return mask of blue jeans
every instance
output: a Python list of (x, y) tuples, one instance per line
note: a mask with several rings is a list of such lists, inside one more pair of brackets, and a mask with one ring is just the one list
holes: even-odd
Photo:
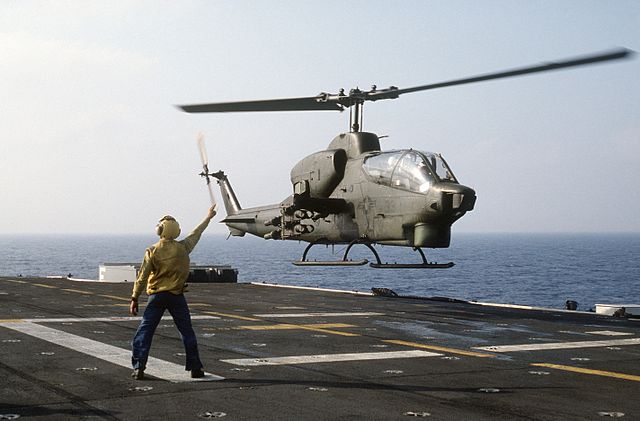
[(145, 369), (149, 354), (154, 333), (165, 311), (169, 310), (174, 322), (181, 334), (186, 353), (186, 365), (185, 370), (195, 370), (203, 367), (199, 357), (196, 336), (191, 324), (191, 319), (189, 309), (183, 294), (175, 295), (169, 292), (161, 292), (150, 295), (143, 316), (141, 323), (138, 328), (132, 342), (132, 364), (134, 369)]

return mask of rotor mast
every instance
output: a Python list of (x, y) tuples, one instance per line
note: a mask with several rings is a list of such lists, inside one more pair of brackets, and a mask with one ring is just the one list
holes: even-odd
[[(351, 132), (356, 133), (362, 131), (363, 115), (363, 109), (365, 98), (366, 93), (361, 91), (357, 88), (350, 90), (349, 97), (351, 98), (350, 115), (350, 123), (349, 125)], [(375, 91), (376, 85), (372, 86), (372, 91)]]
[(362, 116), (363, 102), (359, 102), (354, 104), (353, 108), (350, 111), (350, 130), (355, 133), (360, 131), (362, 128)]

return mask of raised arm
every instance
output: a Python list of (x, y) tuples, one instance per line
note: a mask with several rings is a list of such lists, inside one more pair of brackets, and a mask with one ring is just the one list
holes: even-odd
[(217, 205), (215, 204), (209, 208), (207, 215), (203, 221), (184, 239), (180, 242), (186, 246), (188, 254), (194, 249), (200, 238), (205, 229), (208, 227), (209, 223), (217, 213)]

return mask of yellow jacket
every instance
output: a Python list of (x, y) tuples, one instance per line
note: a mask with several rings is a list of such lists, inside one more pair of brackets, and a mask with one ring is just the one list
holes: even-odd
[(183, 293), (185, 284), (189, 274), (190, 259), (189, 254), (193, 250), (210, 221), (207, 217), (187, 237), (180, 241), (172, 239), (162, 238), (154, 245), (146, 249), (144, 259), (137, 279), (134, 284), (132, 297), (137, 299), (145, 288), (148, 295), (166, 291), (178, 295)]

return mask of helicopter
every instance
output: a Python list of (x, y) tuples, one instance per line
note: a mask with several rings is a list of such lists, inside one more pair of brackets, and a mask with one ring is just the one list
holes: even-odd
[[(450, 246), (452, 224), (475, 208), (476, 194), (472, 188), (461, 184), (442, 155), (438, 153), (408, 149), (382, 151), (379, 136), (362, 130), (363, 107), (365, 102), (400, 98), (404, 94), (592, 64), (631, 57), (635, 52), (625, 48), (459, 79), (401, 89), (394, 86), (379, 90), (375, 85), (369, 90), (351, 89), (347, 94), (343, 88), (336, 94), (323, 92), (315, 96), (306, 97), (180, 105), (180, 109), (188, 113), (202, 113), (343, 110), (350, 108), (349, 132), (337, 135), (325, 149), (301, 159), (291, 170), (292, 194), (277, 204), (243, 209), (224, 171), (210, 172), (203, 137), (198, 138), (203, 169), (199, 175), (206, 179), (211, 201), (215, 201), (210, 183), (213, 178), (219, 185), (227, 215), (221, 222), (227, 225), (231, 236), (243, 236), (247, 233), (266, 239), (308, 241), (301, 259), (292, 263), (301, 266), (355, 266), (369, 263), (368, 259), (350, 260), (348, 255), (353, 246), (360, 244), (369, 248), (376, 259), (369, 266), (376, 268), (444, 269), (454, 266), (454, 262), (440, 263), (428, 262), (422, 248), (446, 248)], [(374, 245), (410, 247), (422, 257), (420, 263), (383, 263)], [(329, 261), (307, 260), (308, 251), (315, 245), (338, 245), (348, 244), (341, 260)]]

